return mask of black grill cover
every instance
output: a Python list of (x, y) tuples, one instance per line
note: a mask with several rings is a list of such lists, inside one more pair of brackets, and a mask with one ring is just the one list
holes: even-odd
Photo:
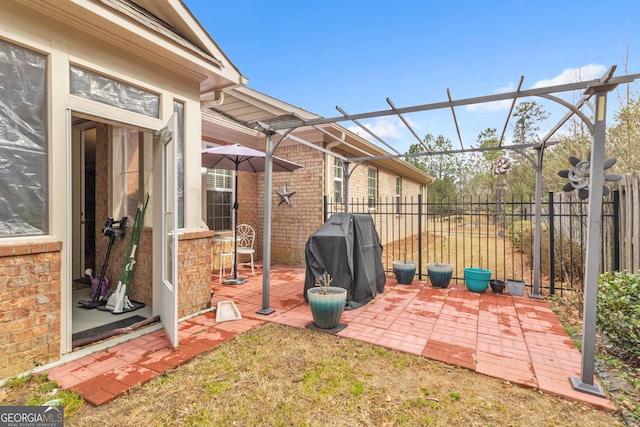
[(315, 285), (315, 278), (327, 273), (332, 277), (331, 286), (341, 287), (347, 289), (347, 298), (346, 309), (357, 308), (367, 303), (376, 295), (383, 292), (386, 279), (382, 263), (382, 245), (371, 216), (367, 214), (336, 213), (327, 220), (314, 234), (310, 236), (305, 246), (306, 270), (304, 293), (305, 302), (307, 298), (307, 290)]

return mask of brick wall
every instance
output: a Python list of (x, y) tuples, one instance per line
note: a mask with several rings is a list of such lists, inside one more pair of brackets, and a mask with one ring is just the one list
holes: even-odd
[(238, 203), (239, 207), (238, 212), (238, 224), (247, 223), (256, 228), (256, 218), (258, 210), (258, 181), (264, 182), (264, 173), (238, 172)]
[[(377, 172), (378, 186), (377, 199), (379, 203), (375, 208), (369, 209), (365, 206), (352, 207), (352, 211), (367, 212), (371, 214), (383, 246), (397, 239), (398, 230), (417, 230), (417, 216), (398, 216), (396, 221), (392, 223), (385, 220), (386, 216), (377, 216), (376, 213), (393, 211), (396, 192), (396, 181), (397, 173), (376, 165), (371, 165)], [(369, 165), (365, 162), (356, 168), (350, 167), (352, 172), (349, 181), (349, 198), (351, 202), (367, 205), (368, 195), (368, 173)], [(420, 184), (402, 176), (402, 191), (401, 196), (403, 200), (416, 202), (421, 189)], [(343, 212), (342, 206), (333, 206), (333, 212)], [(332, 198), (334, 194), (328, 194)]]
[(214, 235), (214, 231), (207, 231), (186, 233), (179, 235), (178, 278), (178, 317), (180, 318), (207, 308), (211, 307), (211, 239)]
[[(325, 154), (301, 144), (280, 145), (276, 151), (277, 156), (303, 165), (304, 167), (289, 173), (279, 172), (272, 175), (272, 208), (271, 263), (282, 264), (304, 265), (304, 246), (308, 238), (323, 224), (323, 195), (333, 196), (333, 187), (325, 189)], [(264, 173), (239, 172), (239, 200), (238, 223), (249, 223), (256, 231), (256, 258), (261, 260), (263, 251), (264, 205)], [(358, 166), (351, 164), (352, 174), (350, 178), (349, 198), (366, 199), (368, 192), (368, 165), (365, 163)], [(375, 165), (378, 172), (378, 198), (391, 199), (395, 197), (395, 179), (398, 174)], [(419, 184), (403, 177), (403, 197), (416, 199), (421, 189)], [(296, 191), (290, 198), (292, 206), (282, 203), (277, 191), (282, 191), (286, 182), (288, 191)], [(375, 224), (382, 239), (389, 231), (384, 223)], [(218, 272), (219, 258), (214, 257), (214, 271)], [(375, 220), (375, 210), (371, 210)]]
[[(303, 253), (306, 240), (322, 223), (323, 218), (324, 170), (324, 154), (300, 144), (278, 147), (276, 152), (277, 156), (305, 166), (292, 172), (278, 172), (273, 174), (272, 212), (271, 259), (272, 263), (304, 265), (304, 257)], [(264, 200), (264, 178), (259, 181), (258, 201), (258, 216), (260, 220), (257, 231), (259, 236), (263, 236)], [(296, 191), (290, 198), (292, 207), (285, 203), (280, 204), (281, 198), (276, 192), (284, 189), (285, 181), (288, 191)], [(258, 249), (261, 257), (263, 241)]]
[(17, 244), (0, 244), (0, 378), (6, 378), (58, 359), (60, 354), (61, 272), (61, 242), (32, 242)]

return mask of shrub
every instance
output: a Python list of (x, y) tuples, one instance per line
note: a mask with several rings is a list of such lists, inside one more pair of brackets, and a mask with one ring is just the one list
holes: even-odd
[[(535, 224), (533, 221), (527, 220), (517, 220), (510, 223), (508, 227), (508, 236), (513, 246), (522, 252), (527, 253), (528, 245), (532, 244), (534, 238)], [(547, 225), (543, 223), (540, 228), (544, 234), (548, 229)]]
[(627, 356), (640, 359), (640, 272), (633, 274), (625, 272), (603, 273), (599, 278), (597, 323), (599, 330), (606, 335), (613, 344)]
[[(583, 263), (584, 255), (584, 251), (579, 242), (570, 239), (570, 238), (556, 235), (554, 238), (554, 269), (555, 281), (565, 282), (569, 282), (573, 285), (577, 285), (581, 283), (584, 273), (584, 267)], [(541, 262), (540, 267), (542, 274), (550, 276), (551, 241), (549, 231), (543, 225), (543, 230), (541, 234)], [(528, 233), (523, 235), (522, 240), (522, 250), (532, 261), (534, 257), (533, 251), (534, 247), (533, 239), (534, 239), (533, 233)]]
[(513, 247), (523, 252), (525, 248), (523, 242), (528, 237), (532, 240), (533, 231), (535, 227), (533, 222), (528, 220), (517, 220), (509, 224), (508, 231), (508, 235)]

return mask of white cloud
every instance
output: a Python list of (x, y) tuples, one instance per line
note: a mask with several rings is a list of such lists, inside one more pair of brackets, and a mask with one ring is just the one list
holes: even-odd
[(607, 69), (605, 66), (597, 64), (589, 64), (578, 68), (568, 68), (564, 70), (558, 75), (552, 78), (540, 80), (534, 84), (533, 88), (545, 87), (591, 80), (596, 79), (601, 77)]
[[(508, 110), (512, 102), (511, 100), (503, 100), (501, 101), (497, 101), (485, 103), (467, 105), (466, 108), (468, 111), (483, 112), (491, 112)], [(515, 84), (511, 82), (508, 86), (497, 89), (494, 93), (497, 94), (511, 92), (516, 90)]]
[[(365, 126), (381, 139), (385, 140), (389, 139), (392, 140), (396, 140), (403, 137), (402, 129), (405, 128), (400, 119), (384, 117), (375, 119), (373, 122), (368, 123), (364, 123)], [(370, 141), (374, 141), (376, 138), (371, 137), (370, 134), (357, 125), (347, 127), (347, 129)]]
[[(554, 77), (537, 81), (532, 88), (538, 88), (573, 83), (581, 81), (587, 81), (600, 78), (608, 68), (599, 64), (589, 64), (578, 68), (567, 68), (558, 75)], [(488, 112), (505, 111), (509, 109), (513, 100), (503, 100), (487, 103), (467, 105), (466, 108), (468, 111), (481, 112)], [(497, 89), (494, 93), (498, 94), (515, 91), (516, 87), (514, 83), (510, 83), (508, 86)]]

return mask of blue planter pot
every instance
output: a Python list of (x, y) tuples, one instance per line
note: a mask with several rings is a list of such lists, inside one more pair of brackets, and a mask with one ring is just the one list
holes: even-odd
[(430, 282), (433, 287), (442, 288), (447, 288), (450, 282), (453, 272), (453, 265), (446, 263), (427, 263), (427, 269), (428, 275)]
[(491, 270), (476, 268), (465, 268), (464, 273), (465, 283), (469, 291), (479, 293), (484, 293), (489, 286), (489, 282), (492, 274)]
[(322, 294), (319, 287), (307, 289), (307, 296), (311, 311), (316, 327), (323, 329), (332, 329), (338, 326), (346, 304), (347, 291), (343, 288), (337, 287), (328, 287), (328, 294)]
[(393, 261), (392, 264), (394, 274), (398, 283), (401, 284), (411, 284), (415, 275), (416, 269), (416, 263), (413, 261)]

